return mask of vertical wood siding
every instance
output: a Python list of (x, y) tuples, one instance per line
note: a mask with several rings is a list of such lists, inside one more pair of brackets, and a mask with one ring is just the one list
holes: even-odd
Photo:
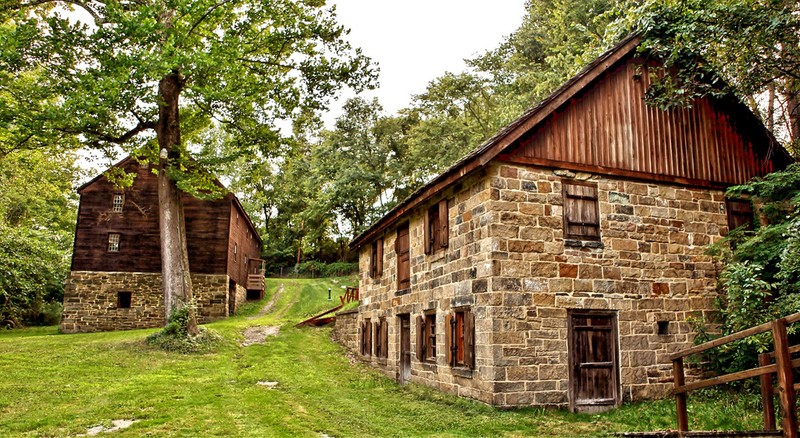
[[(113, 193), (123, 193), (103, 178), (99, 178), (82, 189), (73, 255), (72, 271), (141, 272), (161, 272), (160, 242), (158, 224), (158, 209), (157, 178), (150, 169), (139, 167), (133, 159), (122, 164), (126, 171), (135, 172), (137, 176), (133, 186), (124, 190), (125, 200), (122, 213), (112, 212)], [(240, 255), (248, 254), (252, 258), (259, 256), (257, 240), (247, 240), (246, 233), (237, 233), (229, 240), (228, 235), (231, 208), (235, 208), (231, 195), (212, 201), (203, 201), (184, 194), (182, 199), (186, 223), (189, 260), (191, 271), (198, 274), (227, 274), (244, 282), (238, 269), (235, 274), (229, 271), (228, 254), (229, 241), (239, 238)], [(120, 247), (118, 252), (111, 253), (107, 251), (108, 233), (120, 233)], [(249, 228), (243, 220), (242, 229)]]
[(618, 170), (623, 175), (627, 172), (634, 176), (658, 175), (665, 179), (671, 178), (726, 185), (742, 183), (754, 176), (766, 174), (788, 163), (786, 156), (769, 157), (770, 139), (756, 123), (736, 116), (742, 109), (734, 102), (724, 102), (708, 98), (696, 100), (690, 108), (678, 108), (665, 111), (645, 105), (644, 95), (651, 82), (650, 75), (659, 73), (632, 56), (600, 77), (596, 83), (577, 95), (536, 128), (521, 138), (508, 159), (538, 163), (573, 163), (591, 170)]

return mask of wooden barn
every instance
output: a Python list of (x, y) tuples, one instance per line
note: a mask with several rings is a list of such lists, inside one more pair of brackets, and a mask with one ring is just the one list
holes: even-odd
[(359, 252), (361, 301), (357, 310), (337, 315), (336, 333), (339, 340), (366, 361), (401, 382), (416, 382), (498, 406), (556, 406), (587, 413), (616, 407), (623, 401), (656, 398), (668, 395), (672, 386), (670, 353), (693, 345), (691, 320), (712, 311), (719, 265), (706, 253), (707, 245), (723, 238), (730, 228), (752, 219), (748, 201), (725, 199), (725, 188), (787, 166), (793, 160), (746, 107), (734, 98), (696, 100), (691, 107), (666, 111), (646, 106), (643, 97), (660, 65), (637, 54), (638, 37), (630, 37), (599, 58), (538, 105), (409, 197), (351, 243)]
[[(157, 327), (163, 325), (165, 320), (161, 276), (161, 260), (159, 230), (157, 177), (148, 166), (129, 157), (114, 165), (136, 175), (133, 186), (120, 190), (102, 174), (79, 188), (80, 201), (71, 269), (66, 283), (61, 331), (68, 333)], [(243, 301), (250, 299), (262, 299), (264, 291), (264, 266), (260, 256), (262, 241), (250, 219), (235, 196), (230, 193), (217, 200), (201, 200), (184, 194), (182, 200), (184, 206), (189, 262), (199, 321), (206, 322), (230, 316)]]

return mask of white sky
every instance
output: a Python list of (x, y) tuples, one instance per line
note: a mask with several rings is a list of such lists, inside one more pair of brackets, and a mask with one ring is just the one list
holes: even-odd
[[(503, 39), (518, 28), (525, 12), (523, 0), (414, 0), (396, 1), (374, 0), (330, 0), (329, 4), (335, 4), (339, 23), (352, 30), (348, 39), (354, 47), (361, 47), (364, 53), (378, 63), (380, 70), (380, 89), (363, 94), (368, 97), (377, 96), (387, 114), (393, 114), (410, 103), (412, 94), (421, 94), (429, 82), (448, 71), (456, 73), (465, 69), (464, 59), (497, 47)], [(351, 92), (344, 94), (325, 119), (327, 124), (340, 114), (339, 106), (347, 98), (353, 96)]]

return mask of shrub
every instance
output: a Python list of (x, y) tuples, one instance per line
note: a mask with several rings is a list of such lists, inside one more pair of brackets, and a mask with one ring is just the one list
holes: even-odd
[[(731, 187), (726, 194), (731, 197), (745, 197), (751, 200), (756, 214), (755, 229), (751, 231), (742, 229), (732, 230), (726, 238), (711, 247), (710, 252), (726, 264), (720, 275), (720, 295), (717, 301), (720, 321), (705, 321), (705, 323), (719, 323), (723, 336), (800, 311), (800, 229), (800, 164), (792, 164), (785, 171), (773, 173), (740, 186)], [(767, 334), (747, 338), (722, 348), (712, 350), (706, 358), (713, 369), (724, 372), (738, 371), (755, 365), (758, 352), (769, 351), (772, 347), (772, 340)], [(792, 336), (798, 329), (797, 325), (789, 326), (789, 332)], [(697, 342), (708, 340), (709, 336), (698, 336)]]
[(167, 325), (161, 331), (151, 335), (146, 338), (146, 343), (154, 347), (167, 351), (186, 354), (201, 353), (206, 353), (215, 350), (221, 343), (223, 338), (214, 332), (204, 327), (199, 327), (199, 333), (196, 335), (190, 335), (187, 330), (190, 314), (194, 309), (194, 303), (189, 303), (172, 311), (168, 319)]

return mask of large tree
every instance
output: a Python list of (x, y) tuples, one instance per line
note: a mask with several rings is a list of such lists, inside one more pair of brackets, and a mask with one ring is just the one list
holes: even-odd
[[(360, 88), (373, 82), (375, 74), (369, 61), (345, 41), (346, 30), (336, 23), (334, 9), (324, 9), (324, 0), (79, 0), (5, 0), (0, 7), (0, 95), (8, 94), (15, 113), (0, 112), (0, 126), (4, 149), (74, 147), (76, 143), (102, 149), (119, 147), (158, 164), (159, 216), (165, 313), (190, 301), (192, 296), (180, 191), (199, 193), (211, 187), (208, 176), (193, 165), (186, 137), (210, 128), (226, 130), (236, 142), (239, 155), (257, 149), (268, 155), (282, 136), (275, 121), (294, 119), (325, 107), (330, 96), (344, 85)], [(193, 321), (189, 330), (197, 331)]]
[(649, 94), (653, 102), (663, 107), (690, 104), (695, 97), (733, 92), (749, 105), (754, 112), (760, 113), (766, 125), (796, 154), (800, 151), (800, 43), (800, 4), (795, 0), (647, 0), (621, 20), (624, 28), (641, 31), (644, 35), (642, 49), (663, 59), (677, 74), (665, 76)]

